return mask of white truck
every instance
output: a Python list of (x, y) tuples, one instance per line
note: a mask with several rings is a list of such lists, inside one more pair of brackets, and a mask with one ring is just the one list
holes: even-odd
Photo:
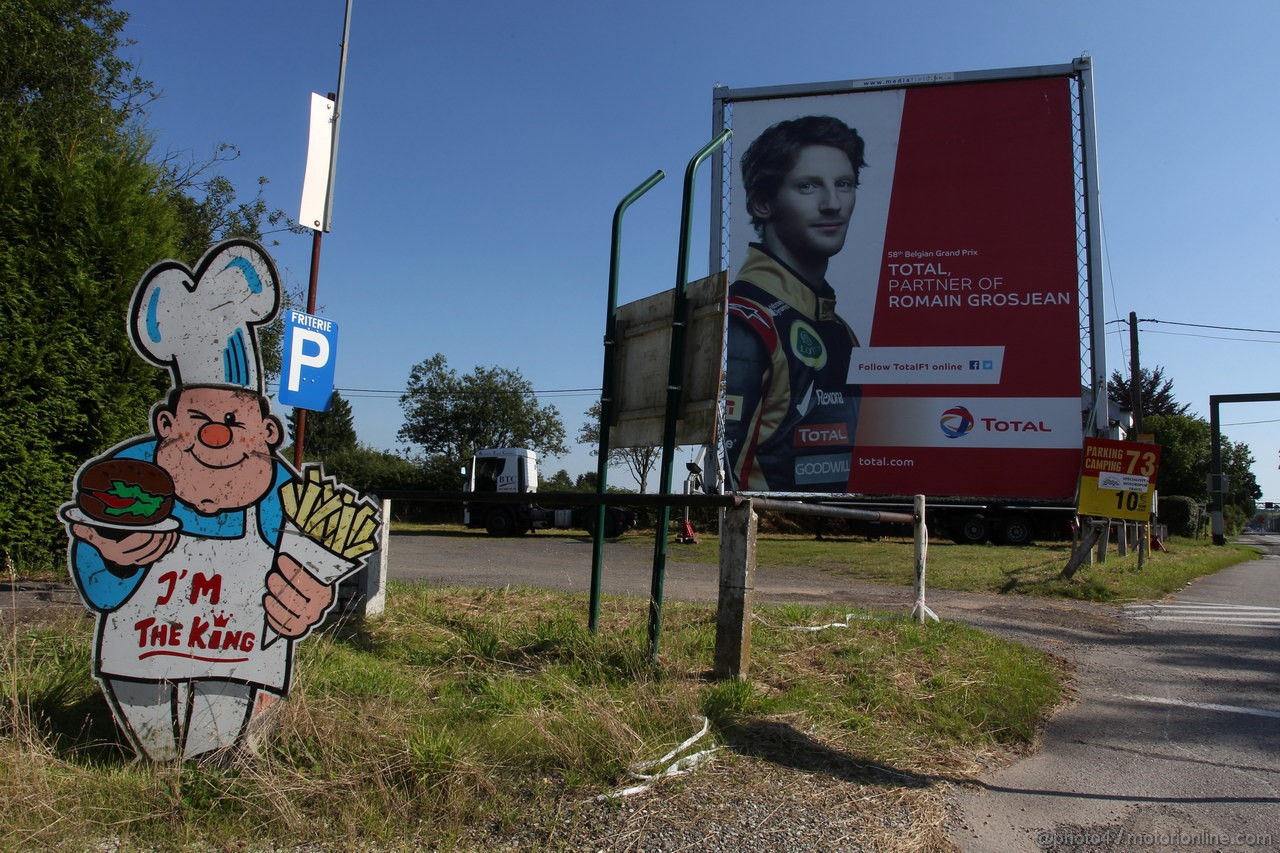
[[(528, 503), (487, 503), (481, 500), (468, 501), (464, 506), (464, 524), (469, 528), (483, 528), (492, 536), (518, 536), (537, 529), (582, 529), (593, 533), (598, 512), (594, 506), (561, 509), (547, 508), (536, 505), (532, 496)], [(523, 494), (536, 495), (538, 487), (538, 464), (536, 452), (522, 448), (492, 448), (477, 452), (463, 472), (463, 491), (475, 494)], [(610, 538), (618, 536), (635, 526), (635, 513), (608, 505), (605, 509), (604, 535)]]

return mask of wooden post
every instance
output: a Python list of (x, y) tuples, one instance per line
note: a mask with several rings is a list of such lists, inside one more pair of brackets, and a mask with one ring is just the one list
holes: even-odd
[(1122, 521), (1118, 522), (1120, 526), (1119, 535), (1117, 539), (1117, 557), (1124, 557), (1128, 554), (1130, 526), (1128, 521)]
[(1060, 575), (1061, 579), (1070, 579), (1086, 559), (1092, 560), (1095, 543), (1100, 539), (1105, 522), (1099, 522), (1095, 520), (1087, 525), (1087, 530), (1082, 529), (1080, 540)]
[(1111, 519), (1102, 519), (1100, 523), (1102, 527), (1097, 543), (1097, 562), (1105, 564), (1111, 535)]
[(713, 674), (716, 679), (745, 678), (749, 672), (751, 644), (751, 615), (756, 559), (756, 539), (758, 520), (749, 499), (727, 510), (721, 527), (719, 595), (717, 613), (716, 643)]
[(911, 616), (922, 625), (930, 618), (934, 621), (940, 621), (939, 617), (926, 605), (926, 562), (928, 543), (928, 535), (925, 520), (925, 496), (916, 494), (913, 503), (914, 525), (914, 558), (915, 580), (914, 586), (915, 600)]

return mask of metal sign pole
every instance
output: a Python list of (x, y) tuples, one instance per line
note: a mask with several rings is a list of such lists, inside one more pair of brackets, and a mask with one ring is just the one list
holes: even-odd
[[(698, 152), (690, 161), (686, 169), (682, 207), (681, 228), (676, 280), (669, 365), (660, 494), (667, 495), (671, 493), (677, 420), (680, 406), (684, 364), (685, 337), (687, 322), (687, 295), (688, 262), (692, 233), (692, 208), (695, 177), (700, 164), (731, 137), (732, 130), (725, 129)], [(659, 646), (667, 540), (671, 506), (665, 504), (660, 510), (656, 527), (648, 632), (651, 662), (656, 662)]]
[[(340, 46), (340, 55), (337, 91), (328, 95), (334, 102), (334, 114), (332, 128), (332, 137), (323, 218), (319, 228), (314, 229), (308, 291), (307, 314), (314, 314), (317, 296), (320, 252), (323, 232), (331, 231), (331, 219), (339, 133), (342, 111), (342, 100), (345, 77), (351, 14), (353, 0), (346, 0), (342, 40)], [(307, 417), (305, 409), (299, 409), (294, 444), (294, 464), (296, 468), (302, 467)]]
[[(614, 362), (617, 347), (616, 334), (617, 294), (620, 263), (622, 217), (628, 207), (666, 176), (662, 170), (658, 170), (624, 197), (617, 206), (613, 217), (611, 256), (608, 289), (604, 361), (599, 428), (597, 479), (597, 494), (604, 495), (607, 490), (608, 457), (610, 451), (609, 428), (614, 418), (615, 389)], [(593, 543), (593, 555), (590, 596), (589, 631), (594, 634), (598, 627), (606, 508), (602, 502), (597, 511)]]

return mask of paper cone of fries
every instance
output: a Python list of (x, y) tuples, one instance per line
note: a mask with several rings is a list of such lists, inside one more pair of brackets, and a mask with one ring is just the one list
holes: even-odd
[[(323, 475), (318, 466), (306, 466), (304, 478), (287, 483), (281, 490), (284, 519), (276, 555), (287, 554), (299, 562), (311, 575), (324, 584), (334, 584), (358, 570), (363, 565), (363, 556), (377, 549), (380, 521), (376, 505), (369, 498), (362, 498), (351, 488)], [(262, 648), (270, 647), (280, 635), (264, 623)]]

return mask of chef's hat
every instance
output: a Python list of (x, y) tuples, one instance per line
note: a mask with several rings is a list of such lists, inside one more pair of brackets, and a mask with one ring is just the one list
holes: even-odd
[(211, 385), (250, 389), (264, 394), (264, 380), (256, 328), (273, 320), (279, 306), (279, 287), (275, 266), (266, 252), (257, 243), (235, 238), (213, 246), (200, 261), (194, 273), (178, 261), (166, 260), (152, 267), (137, 284), (131, 307), (130, 330), (136, 349), (146, 360), (171, 370), (174, 386)]

